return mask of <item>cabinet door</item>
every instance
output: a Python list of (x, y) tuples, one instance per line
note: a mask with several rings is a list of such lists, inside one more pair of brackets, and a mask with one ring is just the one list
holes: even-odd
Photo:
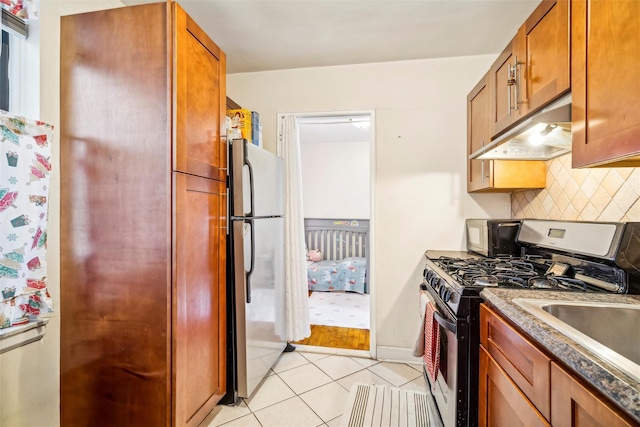
[(490, 112), (491, 138), (501, 135), (509, 127), (523, 117), (523, 109), (521, 101), (521, 89), (524, 75), (521, 63), (524, 59), (520, 53), (524, 35), (523, 30), (519, 32), (493, 63), (490, 69)]
[(226, 180), (227, 151), (225, 123), (226, 105), (226, 56), (218, 47), (175, 2), (173, 6), (174, 26), (174, 60), (175, 64), (174, 87), (174, 114), (173, 118), (174, 134), (174, 170), (218, 180)]
[[(467, 160), (467, 192), (507, 192), (519, 189), (544, 188), (546, 184), (546, 166), (544, 161), (479, 160)], [(469, 155), (480, 149), (489, 142), (490, 130), (490, 72), (474, 87), (467, 97), (467, 154)]]
[(507, 427), (520, 426), (535, 427), (550, 426), (533, 405), (481, 345), (480, 351), (478, 423), (479, 427)]
[(225, 283), (226, 199), (225, 183), (181, 173), (174, 173), (175, 207), (175, 220), (173, 282), (173, 356), (174, 398), (175, 405), (174, 418), (176, 425), (198, 425), (225, 393), (226, 375), (226, 287)]
[(522, 92), (523, 112), (527, 113), (535, 111), (562, 95), (570, 91), (569, 19), (569, 0), (544, 0), (534, 11), (526, 21), (524, 25), (524, 41), (523, 50), (524, 74)]
[[(166, 66), (167, 17), (165, 4), (157, 3), (60, 17), (60, 40), (63, 47), (60, 58), (60, 304), (56, 308), (60, 322), (60, 425), (65, 427), (168, 426), (171, 413), (170, 329), (171, 225), (170, 205), (171, 187), (167, 99), (168, 72)], [(22, 384), (8, 385), (1, 380), (2, 407), (13, 387), (23, 388)], [(51, 339), (52, 331), (48, 330), (45, 339)]]
[(512, 381), (527, 395), (546, 419), (550, 419), (550, 358), (493, 311), (483, 303), (480, 308), (480, 337), (482, 345), (486, 350), (500, 365), (503, 370), (507, 372)]
[(552, 363), (551, 371), (552, 399), (552, 407), (551, 420), (554, 427), (631, 427), (637, 425), (623, 416), (611, 405), (583, 386), (568, 373), (555, 363)]
[[(490, 133), (490, 119), (489, 88), (489, 74), (486, 74), (474, 88), (467, 97), (467, 141), (468, 147), (467, 154), (469, 155), (480, 149), (485, 145), (489, 143)], [(468, 160), (467, 181), (467, 191), (471, 192), (492, 187), (492, 175), (491, 173), (492, 161), (488, 160)]]
[(593, 1), (579, 0), (571, 2), (572, 106), (572, 167), (595, 166), (640, 166), (640, 107), (640, 80), (637, 75), (640, 65), (640, 1)]

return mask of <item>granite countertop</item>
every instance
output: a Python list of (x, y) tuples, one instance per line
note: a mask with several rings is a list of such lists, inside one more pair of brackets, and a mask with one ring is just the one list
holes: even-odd
[[(516, 325), (550, 353), (557, 360), (569, 367), (591, 385), (613, 401), (625, 412), (640, 423), (640, 382), (614, 366), (586, 348), (567, 337), (513, 302), (513, 298), (528, 298), (565, 301), (620, 303), (640, 304), (640, 296), (636, 295), (554, 292), (545, 291), (487, 288), (482, 291), (481, 295), (487, 303)], [(637, 336), (629, 338), (637, 341)]]

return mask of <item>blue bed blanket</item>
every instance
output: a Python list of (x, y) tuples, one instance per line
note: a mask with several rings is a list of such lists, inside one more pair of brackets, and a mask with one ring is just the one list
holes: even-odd
[(328, 260), (317, 262), (308, 262), (307, 268), (308, 286), (309, 290), (314, 291), (350, 291), (360, 293), (366, 293), (366, 258), (356, 257), (349, 257), (341, 260)]

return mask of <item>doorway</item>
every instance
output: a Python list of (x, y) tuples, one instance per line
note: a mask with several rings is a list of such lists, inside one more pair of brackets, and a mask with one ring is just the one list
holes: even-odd
[(296, 344), (321, 348), (364, 351), (375, 357), (373, 310), (375, 290), (372, 264), (373, 243), (374, 133), (374, 111), (360, 111), (295, 114), (299, 128), (306, 244), (312, 258), (308, 260), (311, 336)]

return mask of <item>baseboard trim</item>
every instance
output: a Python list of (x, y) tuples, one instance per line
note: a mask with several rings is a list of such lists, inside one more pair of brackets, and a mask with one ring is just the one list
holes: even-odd
[(377, 360), (383, 361), (405, 363), (418, 364), (422, 364), (422, 358), (413, 356), (413, 350), (409, 348), (390, 347), (382, 346), (377, 346), (376, 351)]

